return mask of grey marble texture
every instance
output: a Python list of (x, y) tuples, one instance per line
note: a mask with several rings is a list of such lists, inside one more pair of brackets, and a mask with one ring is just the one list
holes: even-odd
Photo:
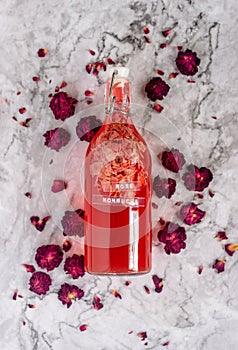
[[(0, 295), (0, 350), (124, 350), (156, 349), (187, 350), (238, 350), (238, 252), (232, 258), (226, 254), (223, 247), (226, 241), (218, 242), (214, 237), (218, 231), (226, 231), (229, 238), (227, 242), (238, 243), (237, 230), (238, 219), (237, 208), (238, 165), (237, 150), (237, 85), (238, 77), (237, 58), (238, 36), (237, 1), (215, 0), (102, 1), (22, 0), (1, 1), (0, 22), (1, 26), (0, 47), (0, 124), (1, 141), (0, 184), (1, 233), (0, 256), (1, 266)], [(156, 164), (157, 135), (164, 143), (181, 147), (185, 154), (199, 166), (207, 166), (213, 171), (214, 179), (209, 187), (216, 195), (211, 199), (206, 190), (200, 207), (207, 212), (205, 220), (200, 224), (187, 228), (187, 249), (177, 255), (169, 256), (164, 253), (163, 246), (154, 241), (153, 252), (153, 267), (150, 274), (137, 277), (102, 277), (85, 275), (82, 279), (73, 280), (63, 272), (63, 265), (51, 273), (54, 284), (45, 297), (39, 297), (28, 290), (29, 274), (25, 272), (22, 263), (34, 263), (35, 249), (42, 244), (57, 243), (62, 244), (64, 239), (56, 219), (48, 222), (44, 231), (40, 234), (31, 224), (29, 219), (31, 215), (45, 216), (49, 214), (49, 198), (44, 202), (41, 178), (45, 149), (42, 135), (46, 130), (59, 126), (48, 106), (49, 100), (48, 96), (63, 79), (69, 84), (64, 90), (80, 101), (77, 107), (77, 113), (88, 113), (87, 109), (102, 104), (106, 75), (101, 72), (98, 78), (85, 72), (85, 65), (91, 61), (104, 59), (109, 56), (119, 64), (127, 65), (130, 69), (130, 77), (133, 84), (133, 101), (145, 107), (148, 101), (144, 93), (144, 85), (154, 74), (154, 69), (161, 69), (166, 73), (164, 78), (171, 86), (169, 94), (162, 102), (164, 109), (161, 114), (153, 113), (142, 120), (145, 131), (154, 131), (156, 136), (149, 139)], [(173, 80), (168, 80), (168, 74), (176, 70), (174, 59), (177, 54), (176, 45), (196, 51), (201, 61), (195, 84), (188, 84), (185, 76), (179, 75)], [(74, 283), (86, 291), (84, 298), (68, 309), (57, 300), (57, 291), (63, 282)], [(151, 277), (154, 273), (164, 279), (164, 288), (161, 294), (155, 293)], [(216, 259), (227, 258), (225, 273), (217, 274), (212, 265)], [(94, 103), (88, 108), (84, 100), (84, 92), (87, 88), (95, 92)], [(93, 294), (100, 295), (104, 308), (96, 312), (92, 306)], [(11, 116), (16, 116), (19, 121), (32, 116), (29, 129), (22, 127)], [(151, 45), (145, 42), (142, 31), (145, 26), (150, 27)], [(46, 58), (39, 58), (36, 53), (40, 47), (48, 47)], [(162, 36), (161, 31), (173, 27), (173, 32), (166, 39)], [(147, 331), (148, 338), (142, 342), (136, 333)], [(16, 287), (23, 298), (11, 299)], [(164, 200), (163, 218), (167, 219), (166, 214), (170, 210)], [(85, 323), (90, 325), (85, 332), (80, 332), (79, 326)], [(116, 289), (122, 296), (121, 300), (113, 296), (112, 289)], [(18, 111), (23, 106), (27, 108), (27, 113), (21, 116)], [(169, 46), (163, 50), (158, 47), (162, 42), (168, 42)], [(154, 221), (162, 216), (160, 212), (153, 211)], [(32, 76), (39, 76), (41, 80), (38, 84), (32, 81)], [(97, 53), (93, 58), (86, 49), (93, 49)], [(203, 272), (200, 276), (197, 271), (200, 264), (204, 266)], [(32, 200), (24, 196), (26, 191), (32, 192)], [(145, 294), (144, 285), (150, 288), (151, 294)], [(128, 286), (123, 285), (127, 279), (133, 282)], [(37, 307), (31, 310), (26, 304), (33, 304)], [(82, 145), (82, 162), (86, 146)], [(70, 126), (75, 121), (74, 117), (68, 120)], [(78, 242), (78, 249), (82, 249), (82, 242)]]

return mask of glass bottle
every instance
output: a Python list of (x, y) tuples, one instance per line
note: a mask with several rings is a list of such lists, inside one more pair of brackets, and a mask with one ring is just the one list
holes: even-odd
[(86, 152), (85, 164), (85, 267), (87, 272), (94, 274), (136, 274), (149, 272), (151, 268), (151, 191), (151, 157), (146, 143), (133, 124), (130, 114), (130, 83), (128, 79), (129, 69), (122, 67), (115, 67), (111, 76), (107, 82), (105, 92), (105, 101), (106, 107), (103, 125), (91, 141)]

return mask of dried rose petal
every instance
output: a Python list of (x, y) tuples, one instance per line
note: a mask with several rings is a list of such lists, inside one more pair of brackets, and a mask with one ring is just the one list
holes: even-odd
[(80, 209), (79, 209), (75, 211), (66, 211), (64, 216), (61, 221), (63, 228), (63, 234), (66, 235), (71, 236), (75, 235), (76, 236), (83, 237), (84, 235), (84, 211)]
[(19, 299), (20, 298), (22, 298), (24, 297), (20, 294), (18, 294)]
[(128, 286), (133, 282), (130, 281), (125, 281), (125, 285)]
[(28, 118), (24, 121), (19, 122), (20, 125), (24, 127), (29, 127), (29, 122), (34, 118)]
[(90, 142), (97, 133), (101, 127), (102, 123), (99, 119), (96, 118), (96, 116), (87, 116), (89, 117), (84, 117), (80, 119), (79, 123), (77, 124), (76, 131), (77, 135), (81, 141), (85, 141)]
[(59, 92), (60, 91), (60, 87), (58, 86), (55, 87), (55, 92)]
[(35, 259), (38, 265), (39, 266), (43, 269), (47, 269), (47, 271), (50, 271), (54, 269), (59, 266), (63, 259), (63, 253), (60, 246), (58, 245), (43, 245), (38, 248), (36, 252)]
[(40, 56), (41, 58), (46, 56), (48, 49), (46, 48), (40, 48), (37, 53), (39, 58)]
[(182, 219), (185, 224), (189, 225), (193, 225), (201, 222), (202, 218), (205, 216), (206, 212), (199, 209), (197, 205), (194, 203), (190, 203), (186, 205), (184, 205), (182, 206), (180, 212), (178, 216)]
[(179, 201), (174, 204), (177, 206), (179, 206), (184, 203), (181, 201)]
[(144, 288), (147, 294), (150, 294), (150, 289), (145, 285), (144, 284)]
[(116, 298), (122, 299), (121, 295), (114, 289), (113, 291), (112, 289), (112, 293), (115, 297)]
[(213, 175), (209, 169), (205, 167), (198, 168), (198, 167), (192, 164), (190, 164), (187, 168), (187, 172), (185, 172), (182, 178), (184, 182), (185, 187), (189, 190), (191, 191), (195, 191), (202, 192), (209, 184), (212, 180), (213, 179)]
[(133, 333), (132, 329), (131, 331), (128, 331), (128, 334), (132, 334)]
[(94, 93), (92, 91), (88, 90), (87, 89), (84, 93), (86, 97), (94, 96)]
[(158, 209), (158, 205), (154, 202), (152, 202), (152, 208), (154, 209)]
[(162, 43), (161, 45), (160, 43), (160, 48), (163, 49), (167, 47), (169, 45), (166, 43)]
[(26, 192), (25, 195), (27, 197), (30, 199), (32, 198), (32, 196), (30, 192)]
[(94, 51), (90, 49), (88, 49), (88, 51), (93, 57), (95, 55), (95, 51)]
[(22, 320), (22, 323), (24, 327), (26, 324), (25, 320)]
[(62, 284), (60, 289), (58, 292), (58, 298), (62, 303), (64, 305), (66, 304), (68, 309), (72, 304), (72, 300), (76, 301), (76, 299), (80, 300), (84, 295), (84, 291), (81, 289), (80, 289), (75, 285), (70, 285), (66, 283), (65, 283), (63, 284)]
[(167, 222), (164, 228), (158, 232), (158, 237), (159, 241), (165, 243), (165, 247), (164, 248), (166, 253), (169, 255), (170, 253), (177, 254), (179, 253), (181, 249), (185, 249), (186, 245), (185, 241), (186, 239), (186, 233), (185, 228), (180, 226), (177, 224), (171, 222)]
[(140, 332), (138, 333), (137, 334), (137, 335), (141, 340), (142, 341), (146, 339), (147, 337), (147, 333), (145, 332)]
[(224, 259), (220, 260), (216, 259), (215, 262), (212, 267), (217, 270), (217, 273), (220, 273), (224, 271), (225, 269), (225, 264), (226, 260)]
[(156, 293), (160, 293), (162, 291), (163, 287), (163, 279), (158, 277), (157, 275), (153, 275), (152, 278), (153, 282), (155, 286), (155, 291)]
[(144, 34), (146, 34), (146, 35), (150, 33), (150, 31), (148, 27), (144, 27), (143, 30)]
[(63, 249), (66, 253), (67, 252), (71, 249), (72, 245), (70, 241), (66, 240), (67, 241), (64, 241), (63, 245)]
[(99, 70), (95, 68), (94, 67), (93, 74), (93, 75), (97, 77), (99, 73)]
[(173, 172), (178, 173), (182, 168), (185, 163), (185, 159), (184, 156), (178, 149), (172, 148), (171, 151), (164, 151), (161, 156), (162, 164), (165, 168)]
[(107, 59), (107, 63), (110, 65), (115, 64), (115, 63), (109, 56)]
[(173, 72), (169, 74), (169, 79), (173, 79), (177, 77), (178, 73), (177, 72)]
[(151, 44), (152, 43), (150, 39), (146, 36), (144, 36), (144, 40), (145, 38), (146, 43)]
[(59, 192), (67, 188), (67, 183), (65, 181), (61, 180), (54, 180), (51, 189), (52, 192), (55, 193)]
[[(28, 307), (32, 309), (36, 308), (37, 307), (33, 304), (27, 304)], [(39, 293), (42, 294), (46, 294), (44, 293)], [(37, 294), (39, 294), (38, 292)]]
[(226, 244), (225, 247), (225, 251), (231, 256), (233, 256), (234, 252), (238, 250), (238, 244)]
[(203, 194), (199, 193), (196, 193), (194, 196), (195, 199), (203, 199), (204, 198)]
[(165, 37), (167, 37), (170, 33), (171, 35), (172, 29), (168, 29), (163, 31), (162, 30), (162, 35)]
[(177, 46), (178, 51), (181, 51), (183, 47), (181, 46)]
[(51, 100), (49, 106), (52, 111), (54, 115), (56, 120), (61, 120), (63, 121), (68, 118), (74, 115), (75, 110), (75, 106), (74, 106), (78, 101), (74, 98), (70, 97), (66, 92), (59, 92), (55, 94), (54, 95)]
[(196, 81), (192, 79), (188, 79), (187, 82), (190, 83), (196, 83)]
[(31, 273), (35, 272), (35, 267), (33, 265), (23, 264), (22, 265), (26, 270), (26, 271)]
[(84, 264), (84, 256), (82, 255), (73, 254), (73, 256), (72, 257), (68, 257), (65, 261), (64, 267), (64, 271), (68, 274), (72, 274), (70, 275), (74, 278), (72, 279), (76, 279), (80, 276), (81, 277), (83, 277), (85, 273)]
[(174, 193), (175, 193), (176, 187), (176, 182), (175, 180), (170, 178), (166, 179), (161, 179), (158, 174), (158, 176), (155, 177), (153, 181), (153, 190), (155, 191), (156, 195), (158, 198), (162, 198), (164, 196), (167, 198), (171, 198)]
[(164, 80), (163, 80), (159, 77), (154, 77), (147, 83), (145, 87), (145, 91), (147, 94), (148, 98), (152, 100), (152, 101), (156, 101), (157, 99), (161, 100), (168, 94), (170, 87), (166, 84)]
[(161, 113), (164, 108), (163, 106), (157, 103), (155, 103), (153, 107), (158, 113)]
[(50, 286), (52, 283), (52, 281), (49, 275), (43, 272), (34, 272), (29, 280), (30, 290), (31, 291), (39, 295), (43, 294), (44, 295), (48, 291)]
[(90, 63), (86, 65), (86, 70), (88, 73), (89, 74), (90, 74), (93, 67), (93, 64)]
[(88, 324), (84, 324), (80, 325), (79, 329), (80, 329), (81, 332), (86, 331), (88, 327)]
[(35, 226), (36, 229), (41, 232), (43, 231), (47, 222), (47, 221), (51, 219), (51, 216), (47, 216), (42, 219), (41, 219), (37, 216), (32, 216), (30, 219), (32, 225)]
[(217, 117), (216, 116), (212, 116), (211, 118), (217, 120)]
[(170, 341), (166, 341), (166, 342), (161, 345), (163, 346), (168, 346), (170, 343)]
[(215, 193), (214, 193), (210, 190), (209, 189), (208, 193), (211, 198), (213, 198), (215, 195)]
[(44, 135), (43, 133), (43, 137), (45, 137), (45, 142), (44, 144), (48, 147), (58, 152), (61, 148), (67, 145), (70, 140), (70, 135), (65, 129), (61, 128), (54, 128), (56, 129), (48, 130)]
[(15, 300), (17, 299), (18, 289), (16, 289), (13, 294), (13, 295), (12, 299)]
[(14, 121), (18, 121), (16, 117), (14, 115), (12, 118)]
[(187, 49), (185, 52), (181, 51), (179, 51), (176, 59), (176, 64), (178, 69), (183, 75), (192, 76), (196, 74), (198, 70), (198, 67), (200, 63), (200, 59), (197, 56), (196, 52), (190, 51), (192, 50)]
[(214, 238), (218, 238), (219, 241), (225, 240), (228, 239), (228, 238), (225, 231), (219, 231)]
[(102, 305), (101, 301), (100, 297), (96, 296), (98, 295), (94, 295), (93, 299), (93, 303), (92, 303), (95, 310), (97, 311), (101, 309), (102, 307), (103, 309), (103, 303)]
[(21, 93), (21, 91), (19, 91), (15, 94), (20, 95)]
[(157, 69), (156, 72), (158, 74), (163, 76), (164, 74), (165, 73), (161, 70)]
[(203, 270), (203, 265), (200, 265), (198, 268), (198, 274), (201, 274)]
[(161, 216), (160, 219), (159, 218), (158, 223), (160, 223), (160, 225), (164, 225), (166, 222)]
[(26, 113), (26, 111), (27, 111), (25, 107), (23, 107), (19, 109), (19, 113), (22, 114)]
[(40, 80), (40, 78), (36, 76), (35, 76), (31, 79), (35, 82), (39, 82)]

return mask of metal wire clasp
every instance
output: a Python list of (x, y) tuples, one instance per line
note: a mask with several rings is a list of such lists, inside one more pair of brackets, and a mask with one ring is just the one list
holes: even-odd
[(114, 108), (114, 107), (116, 96), (112, 96), (112, 91), (114, 83), (115, 77), (118, 73), (119, 72), (115, 69), (113, 72), (110, 85), (109, 92), (108, 101), (106, 111), (107, 114), (111, 114), (113, 112)]

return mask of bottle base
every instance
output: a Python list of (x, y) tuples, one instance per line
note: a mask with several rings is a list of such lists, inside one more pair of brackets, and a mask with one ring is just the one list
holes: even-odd
[(118, 275), (122, 276), (137, 275), (144, 275), (150, 273), (151, 269), (151, 268), (145, 270), (139, 271), (122, 271), (124, 272), (110, 271), (103, 272), (95, 271), (91, 271), (86, 268), (86, 272), (92, 275), (96, 275), (103, 276), (112, 275), (116, 276)]

